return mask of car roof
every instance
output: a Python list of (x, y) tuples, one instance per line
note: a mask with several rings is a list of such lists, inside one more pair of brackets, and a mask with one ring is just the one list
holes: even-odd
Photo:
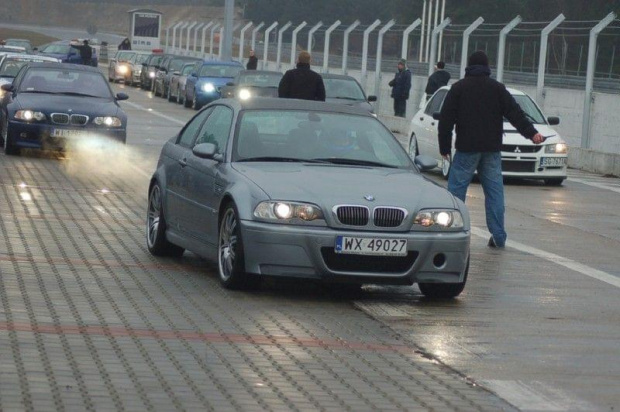
[(246, 74), (276, 74), (281, 76), (283, 75), (282, 73), (278, 71), (258, 70), (243, 70), (239, 72), (239, 75)]
[(56, 69), (60, 68), (63, 69), (67, 69), (75, 71), (83, 71), (97, 73), (101, 74), (101, 71), (96, 67), (78, 64), (74, 64), (49, 62), (31, 62), (33, 63), (28, 63), (28, 67), (37, 68), (43, 68)]
[(201, 65), (218, 65), (237, 66), (244, 66), (240, 63), (235, 61), (229, 61), (211, 60), (203, 60)]
[[(511, 95), (527, 95), (526, 93), (520, 90), (512, 88), (506, 87), (506, 88)], [(451, 85), (447, 85), (449, 86), (443, 86), (437, 91), (442, 90), (449, 90), (451, 87)]]
[(296, 110), (309, 111), (326, 112), (343, 114), (362, 115), (372, 117), (367, 110), (354, 106), (306, 100), (279, 98), (258, 97), (242, 101), (235, 99), (223, 99), (217, 100), (213, 103), (227, 104), (240, 110), (258, 110), (262, 109), (269, 110)]
[(56, 58), (43, 55), (34, 54), (14, 53), (8, 53), (4, 55), (3, 54), (2, 59), (6, 60), (14, 58), (15, 59), (30, 59), (34, 60), (34, 59), (52, 62), (59, 62), (59, 59)]
[(358, 82), (357, 81), (354, 77), (346, 75), (334, 74), (322, 74), (321, 76), (325, 79), (334, 79), (351, 80)]

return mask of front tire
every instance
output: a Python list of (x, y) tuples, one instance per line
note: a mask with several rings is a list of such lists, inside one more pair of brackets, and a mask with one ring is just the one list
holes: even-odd
[(162, 192), (158, 183), (155, 183), (152, 187), (149, 194), (148, 207), (146, 226), (146, 233), (147, 247), (150, 253), (156, 256), (168, 256), (179, 257), (184, 253), (184, 249), (168, 241), (165, 234), (166, 230), (166, 223), (163, 211), (163, 205)]
[(169, 102), (173, 102), (175, 101), (175, 97), (174, 99), (171, 93), (171, 89), (172, 88), (168, 87), (167, 92), (167, 99)]
[(197, 102), (197, 95), (198, 94), (194, 93), (194, 98), (191, 105), (192, 109), (197, 111), (198, 109), (199, 111), (202, 106)]
[(2, 136), (4, 143), (4, 151), (6, 155), (15, 156), (20, 154), (20, 150), (12, 141), (10, 137), (9, 130), (9, 126), (7, 116), (5, 113), (2, 130)]
[(176, 100), (177, 104), (183, 104), (184, 102), (181, 98), (181, 93), (180, 88), (177, 88), (177, 95)]
[(468, 256), (463, 282), (457, 283), (418, 283), (418, 286), (424, 296), (430, 299), (452, 299), (458, 296), (463, 291), (468, 278), (469, 264), (469, 258)]
[(220, 224), (218, 247), (218, 271), (220, 282), (225, 288), (232, 289), (242, 289), (255, 286), (260, 278), (256, 275), (254, 276), (248, 275), (245, 271), (244, 247), (240, 227), (240, 223), (237, 210), (234, 204), (230, 203), (225, 208)]

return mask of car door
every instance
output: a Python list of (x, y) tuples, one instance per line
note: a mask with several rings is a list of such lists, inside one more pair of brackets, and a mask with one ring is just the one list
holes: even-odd
[(436, 92), (426, 106), (424, 111), (417, 114), (418, 118), (415, 120), (419, 122), (419, 135), (417, 135), (418, 147), (419, 153), (422, 154), (432, 156), (436, 158), (439, 157), (438, 134), (438, 121), (433, 118), (433, 114), (440, 111), (448, 91), (447, 88)]
[(209, 113), (208, 111), (202, 111), (189, 121), (179, 134), (175, 143), (166, 152), (168, 157), (164, 160), (165, 164), (165, 203), (166, 219), (169, 226), (180, 233), (184, 232), (184, 216), (186, 212), (186, 201), (185, 201), (187, 181), (186, 174), (187, 160), (191, 152), (192, 147), (197, 134)]
[(190, 153), (187, 162), (188, 192), (188, 215), (193, 223), (192, 228), (196, 231), (193, 235), (202, 242), (214, 247), (217, 243), (218, 221), (218, 211), (221, 198), (228, 183), (228, 179), (226, 175), (225, 156), (232, 128), (234, 113), (232, 109), (224, 105), (217, 105), (202, 126), (193, 145), (211, 143), (216, 145), (217, 159), (202, 159)]

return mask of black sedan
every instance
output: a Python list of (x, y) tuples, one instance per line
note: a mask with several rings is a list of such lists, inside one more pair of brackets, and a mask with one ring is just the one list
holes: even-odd
[(345, 75), (327, 74), (322, 74), (326, 92), (326, 101), (331, 103), (348, 105), (357, 107), (367, 111), (375, 116), (374, 108), (369, 102), (376, 102), (377, 96), (366, 96), (362, 87), (356, 79), (350, 76)]
[(278, 85), (283, 75), (279, 72), (271, 71), (244, 70), (239, 72), (233, 81), (228, 83), (222, 90), (222, 97), (229, 98), (237, 98), (242, 100), (246, 100), (252, 97), (278, 97)]
[(77, 143), (85, 140), (103, 137), (125, 143), (126, 137), (127, 116), (117, 102), (128, 99), (125, 93), (114, 95), (102, 73), (97, 68), (81, 65), (50, 63), (29, 63), (20, 71), (12, 84), (7, 84), (0, 86), (5, 93), (0, 105), (1, 111), (1, 135), (5, 153), (9, 155), (18, 155), (21, 148), (40, 148), (63, 149), (72, 142)]

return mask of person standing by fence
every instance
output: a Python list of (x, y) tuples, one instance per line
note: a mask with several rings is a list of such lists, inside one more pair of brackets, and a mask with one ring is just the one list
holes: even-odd
[(397, 65), (398, 70), (393, 80), (389, 81), (389, 86), (392, 87), (391, 97), (394, 99), (394, 115), (397, 117), (406, 117), (406, 103), (409, 97), (411, 86), (411, 73), (407, 67), (405, 59), (401, 59)]

